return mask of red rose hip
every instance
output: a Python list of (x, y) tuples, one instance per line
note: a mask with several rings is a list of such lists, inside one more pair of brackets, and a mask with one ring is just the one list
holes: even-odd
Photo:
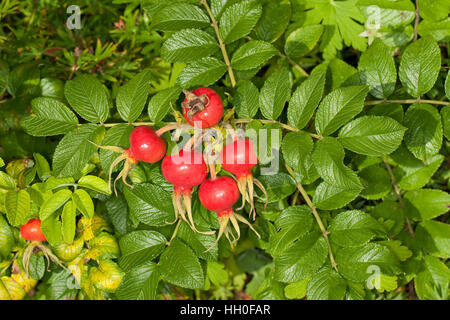
[(20, 231), (21, 235), (25, 240), (32, 241), (46, 241), (46, 236), (42, 233), (41, 228), (41, 220), (37, 219), (31, 219), (25, 225), (21, 226)]
[(216, 125), (221, 120), (223, 113), (223, 103), (219, 95), (213, 89), (203, 87), (193, 90), (192, 92), (184, 90), (186, 97), (182, 105), (182, 109), (184, 117), (188, 123), (199, 128), (208, 128)]

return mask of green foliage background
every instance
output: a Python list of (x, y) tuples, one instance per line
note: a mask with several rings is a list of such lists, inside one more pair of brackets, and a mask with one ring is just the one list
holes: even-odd
[[(68, 2), (46, 0), (2, 0), (0, 10), (0, 299), (450, 299), (450, 254), (449, 197), (450, 75), (448, 68), (450, 32), (450, 6), (446, 0), (421, 0), (418, 7), (411, 0), (201, 0), (76, 1), (82, 12), (82, 29), (70, 31), (66, 26)], [(184, 222), (170, 247), (166, 243), (175, 228), (165, 223), (173, 220), (174, 210), (171, 204), (171, 187), (162, 177), (159, 164), (139, 164), (132, 172), (133, 190), (119, 183), (119, 197), (109, 194), (107, 186), (107, 171), (115, 155), (90, 143), (128, 147), (128, 136), (135, 125), (146, 123), (158, 128), (180, 119), (181, 90), (209, 85), (222, 96), (226, 110), (226, 121), (235, 127), (277, 129), (281, 138), (278, 144), (270, 146), (281, 156), (280, 171), (273, 175), (260, 175), (260, 169), (270, 164), (270, 153), (261, 159), (254, 173), (268, 190), (269, 204), (256, 202), (257, 218), (254, 224), (262, 239), (243, 228), (243, 235), (234, 249), (223, 238), (217, 247), (205, 253), (215, 240), (215, 235), (195, 234)], [(20, 237), (19, 228), (31, 218), (40, 218), (50, 248), (63, 264), (51, 263), (49, 272), (42, 252), (31, 255), (29, 275), (24, 272), (25, 241)], [(196, 223), (202, 232), (218, 229), (216, 216), (202, 207), (194, 194), (193, 210)]]

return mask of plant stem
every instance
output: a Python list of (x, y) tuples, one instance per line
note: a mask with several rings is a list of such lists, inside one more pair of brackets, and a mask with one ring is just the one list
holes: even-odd
[(233, 72), (229, 58), (226, 49), (225, 45), (220, 35), (220, 34), (217, 22), (206, 0), (200, 0), (203, 5), (208, 13), (211, 19), (213, 28), (214, 28), (219, 44), (220, 49), (221, 49), (224, 60), (227, 67), (228, 73), (229, 74), (232, 87), (235, 87), (236, 83), (235, 77)]
[[(135, 122), (133, 123), (128, 123), (128, 125), (138, 126), (145, 125), (152, 126), (156, 124), (152, 122)], [(123, 124), (125, 123), (105, 123), (101, 125), (105, 127), (112, 127)]]
[(364, 104), (367, 106), (376, 105), (384, 103), (392, 103), (407, 104), (420, 103), (424, 103), (440, 105), (450, 105), (450, 101), (430, 100), (415, 99), (395, 100), (389, 100), (383, 99), (385, 100), (380, 100), (366, 101)]
[[(234, 124), (241, 123), (248, 123), (254, 120), (258, 121), (264, 124), (279, 124), (283, 129), (294, 132), (298, 132), (301, 131), (301, 130), (275, 120), (259, 119), (234, 119), (230, 121)], [(306, 132), (312, 137), (320, 140), (324, 138), (323, 137), (319, 135), (310, 132)]]
[(418, 38), (418, 26), (420, 19), (419, 4), (419, 0), (415, 0), (415, 4), (416, 8), (415, 15), (414, 32), (414, 36), (413, 41), (416, 41)]
[(279, 56), (284, 58), (292, 65), (301, 73), (306, 77), (309, 77), (309, 74), (298, 64), (288, 56), (281, 53), (278, 53)]
[[(401, 208), (404, 209), (405, 207), (401, 194), (391, 167), (385, 159), (383, 159), (383, 161), (386, 167), (391, 179), (391, 182), (393, 186), (399, 202)], [(406, 218), (405, 223), (408, 233), (413, 237), (415, 237), (415, 234), (413, 230), (410, 222), (407, 216)]]
[[(330, 242), (328, 236), (329, 232), (327, 231), (326, 230), (320, 217), (317, 211), (315, 206), (312, 202), (307, 193), (300, 182), (297, 183), (297, 188), (300, 193), (303, 197), (305, 201), (310, 208), (319, 226), (320, 230), (321, 230), (327, 244), (329, 253), (330, 261), (333, 268), (337, 271), (338, 271), (336, 262), (335, 261)], [(285, 166), (287, 170), (294, 180), (295, 180), (295, 176), (293, 170), (288, 166), (290, 165), (285, 164)]]

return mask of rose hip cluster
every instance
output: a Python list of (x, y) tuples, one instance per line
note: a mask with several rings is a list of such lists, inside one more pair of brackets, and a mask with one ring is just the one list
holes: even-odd
[[(125, 185), (133, 187), (126, 182), (126, 178), (133, 167), (140, 161), (151, 163), (155, 163), (163, 159), (161, 166), (162, 174), (167, 181), (173, 185), (173, 193), (172, 197), (175, 214), (175, 221), (169, 223), (185, 221), (193, 231), (205, 234), (212, 234), (216, 232), (203, 232), (198, 230), (194, 223), (191, 206), (191, 196), (194, 188), (199, 186), (198, 193), (200, 201), (205, 208), (216, 213), (218, 217), (220, 226), (217, 239), (213, 246), (213, 248), (224, 234), (231, 244), (238, 239), (240, 235), (239, 222), (245, 223), (259, 236), (248, 221), (243, 217), (233, 211), (233, 207), (242, 194), (242, 208), (247, 200), (250, 204), (254, 220), (255, 214), (253, 199), (253, 182), (264, 190), (257, 180), (252, 178), (251, 170), (257, 163), (257, 159), (252, 141), (248, 139), (236, 140), (224, 146), (219, 159), (223, 168), (234, 175), (236, 179), (226, 176), (216, 177), (214, 166), (209, 163), (210, 178), (208, 180), (208, 167), (201, 152), (182, 149), (178, 154), (166, 155), (166, 141), (160, 136), (165, 132), (175, 127), (169, 125), (156, 131), (147, 126), (136, 127), (130, 134), (130, 148), (126, 149), (115, 146), (97, 146), (101, 148), (121, 153), (114, 161), (109, 170), (109, 184), (110, 188), (113, 169), (119, 162), (125, 160), (123, 168), (114, 180), (114, 189), (117, 195), (115, 185), (117, 180), (122, 179)], [(199, 88), (191, 92), (184, 90), (185, 98), (182, 104), (182, 109), (184, 117), (189, 124), (198, 128), (204, 129), (216, 126), (222, 118), (223, 112), (223, 104), (221, 98), (214, 90), (207, 88)], [(172, 240), (178, 230), (177, 225)]]

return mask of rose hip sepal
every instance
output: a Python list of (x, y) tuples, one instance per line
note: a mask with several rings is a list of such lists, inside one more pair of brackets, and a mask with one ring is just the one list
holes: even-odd
[[(223, 176), (212, 179), (208, 179), (203, 182), (199, 189), (199, 198), (203, 206), (208, 210), (216, 212), (219, 220), (219, 231), (217, 239), (212, 247), (205, 251), (211, 250), (218, 242), (224, 233), (231, 245), (240, 238), (240, 229), (237, 221), (239, 221), (249, 226), (256, 234), (260, 239), (260, 236), (247, 220), (238, 214), (234, 213), (233, 209), (233, 205), (238, 201), (240, 194), (238, 187), (235, 181), (230, 177)], [(237, 236), (236, 238), (229, 226), (229, 221), (236, 232)]]
[(61, 263), (59, 259), (55, 256), (49, 248), (42, 243), (47, 240), (41, 229), (41, 220), (37, 219), (30, 219), (26, 224), (21, 226), (20, 231), (22, 238), (30, 242), (27, 246), (23, 252), (23, 264), (27, 277), (29, 270), (29, 264), (31, 257), (35, 252), (40, 251), (43, 253), (46, 258), (48, 263), (47, 268), (49, 272), (49, 268), (50, 260), (57, 264), (63, 268), (65, 268)]
[(223, 113), (223, 103), (219, 95), (213, 89), (203, 87), (191, 91), (183, 90), (186, 97), (182, 105), (182, 109), (184, 117), (188, 123), (199, 128), (209, 128), (216, 125), (221, 120)]
[(253, 167), (258, 163), (258, 161), (252, 140), (246, 138), (237, 140), (231, 143), (226, 144), (222, 150), (220, 156), (221, 166), (227, 171), (235, 175), (238, 182), (238, 188), (242, 196), (242, 204), (239, 209), (243, 208), (247, 200), (251, 206), (250, 215), (253, 215), (253, 221), (256, 217), (256, 211), (254, 205), (254, 184), (265, 194), (265, 201), (267, 204), (267, 193), (260, 181), (253, 177), (252, 172)]
[[(165, 156), (161, 165), (161, 170), (164, 177), (168, 182), (174, 185), (174, 189), (172, 197), (175, 213), (175, 220), (169, 224), (175, 223), (179, 217), (189, 225), (194, 232), (205, 234), (213, 234), (216, 232), (201, 232), (196, 229), (193, 219), (191, 205), (191, 196), (193, 187), (200, 185), (206, 178), (208, 173), (206, 164), (201, 153), (196, 151), (189, 151), (181, 150), (178, 154)], [(178, 229), (177, 227), (172, 238), (172, 240), (175, 236)]]
[(164, 156), (166, 152), (166, 143), (164, 139), (151, 128), (147, 126), (137, 126), (131, 133), (129, 138), (130, 148), (126, 149), (115, 146), (100, 146), (92, 142), (96, 146), (102, 149), (109, 150), (114, 152), (121, 153), (112, 163), (109, 169), (109, 173), (108, 188), (111, 193), (111, 178), (114, 167), (122, 161), (125, 160), (123, 168), (114, 181), (114, 191), (117, 197), (116, 182), (120, 179), (122, 179), (123, 183), (133, 189), (133, 186), (127, 183), (126, 179), (129, 173), (139, 161), (150, 163), (155, 163), (161, 160)]

